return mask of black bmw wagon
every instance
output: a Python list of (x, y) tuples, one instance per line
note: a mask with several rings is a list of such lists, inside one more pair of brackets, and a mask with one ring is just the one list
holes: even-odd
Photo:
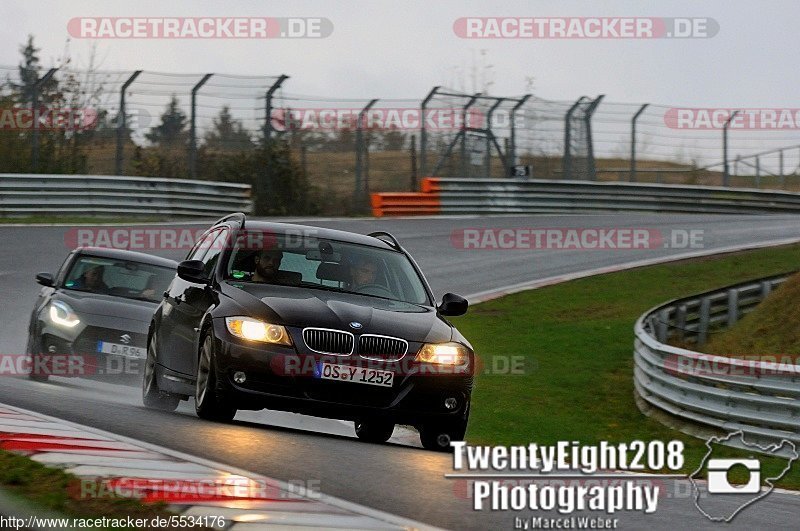
[(149, 326), (142, 401), (149, 407), (173, 411), (180, 401), (194, 396), (197, 415), (207, 420), (230, 421), (238, 410), (274, 409), (353, 421), (358, 438), (373, 442), (388, 441), (397, 423), (417, 427), (424, 448), (448, 451), (451, 440), (463, 440), (469, 415), (475, 362), (472, 346), (445, 317), (465, 314), (468, 301), (454, 294), (445, 294), (438, 304), (418, 265), (392, 235), (380, 231), (366, 235), (307, 226), (246, 220), (242, 213), (224, 217), (203, 234), (182, 263)]

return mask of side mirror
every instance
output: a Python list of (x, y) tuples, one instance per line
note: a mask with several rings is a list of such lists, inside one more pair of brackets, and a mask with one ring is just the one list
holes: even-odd
[(459, 316), (465, 314), (468, 308), (468, 301), (461, 296), (451, 293), (447, 293), (442, 297), (442, 301), (438, 307), (439, 313), (446, 316)]
[(205, 264), (199, 260), (186, 260), (179, 263), (177, 267), (177, 271), (178, 277), (189, 282), (201, 284), (208, 284), (209, 280), (206, 276), (204, 270)]
[(51, 287), (54, 285), (54, 278), (52, 274), (44, 272), (36, 274), (36, 282), (42, 286)]

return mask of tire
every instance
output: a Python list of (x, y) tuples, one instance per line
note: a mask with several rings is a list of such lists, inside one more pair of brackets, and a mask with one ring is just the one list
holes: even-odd
[(37, 341), (34, 336), (29, 336), (27, 352), (30, 362), (30, 371), (28, 374), (29, 379), (40, 382), (47, 382), (49, 378), (49, 374), (46, 372), (42, 372), (37, 369), (43, 365), (37, 360), (41, 359), (41, 349), (40, 345), (41, 341)]
[(195, 408), (197, 416), (203, 419), (218, 422), (228, 422), (232, 420), (238, 411), (219, 388), (213, 346), (213, 339), (210, 332), (205, 335), (201, 344), (199, 355), (195, 391)]
[(395, 424), (387, 421), (377, 420), (365, 420), (355, 421), (354, 425), (356, 434), (359, 439), (366, 442), (375, 443), (384, 443), (390, 438), (394, 430)]
[(180, 397), (160, 390), (158, 386), (156, 370), (156, 365), (157, 357), (155, 347), (155, 334), (153, 334), (148, 344), (147, 353), (142, 381), (142, 399), (145, 407), (164, 411), (174, 411), (177, 407), (180, 401)]
[(420, 440), (424, 448), (432, 451), (451, 452), (450, 441), (463, 441), (465, 436), (469, 414), (469, 406), (467, 406), (467, 410), (464, 416), (456, 419), (438, 422), (432, 422), (419, 426)]

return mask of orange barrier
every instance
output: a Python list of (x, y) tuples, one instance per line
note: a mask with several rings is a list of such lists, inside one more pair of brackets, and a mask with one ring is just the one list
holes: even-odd
[(376, 217), (406, 215), (438, 215), (441, 209), (437, 178), (423, 178), (421, 185), (422, 192), (387, 192), (371, 194), (371, 203), (373, 215)]

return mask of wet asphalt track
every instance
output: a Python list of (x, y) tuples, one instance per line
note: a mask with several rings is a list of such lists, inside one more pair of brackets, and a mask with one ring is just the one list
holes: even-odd
[[(473, 511), (464, 494), (464, 483), (442, 477), (451, 470), (451, 457), (404, 445), (402, 441), (416, 442), (400, 434), (399, 443), (382, 445), (362, 444), (353, 438), (352, 429), (343, 423), (278, 412), (242, 412), (231, 425), (212, 424), (195, 418), (191, 404), (183, 403), (175, 415), (143, 409), (137, 388), (77, 379), (56, 379), (44, 385), (24, 378), (4, 377), (0, 383), (0, 401), (189, 453), (283, 480), (317, 480), (320, 490), (334, 496), (444, 528), (457, 529), (513, 528), (514, 517), (531, 517), (532, 513)], [(438, 296), (447, 291), (468, 295), (528, 281), (688, 251), (661, 247), (643, 250), (495, 250), (467, 251), (454, 248), (451, 242), (452, 231), (467, 228), (624, 227), (682, 231), (704, 228), (704, 246), (712, 248), (800, 237), (800, 217), (784, 216), (773, 217), (611, 214), (607, 215), (560, 215), (377, 220), (307, 220), (311, 224), (360, 232), (387, 230), (393, 232), (418, 260)], [(0, 227), (0, 354), (23, 353), (29, 313), (38, 288), (32, 277), (38, 271), (55, 271), (69, 249), (65, 241), (69, 227)], [(667, 496), (661, 500), (656, 514), (618, 514), (622, 528), (674, 528), (719, 529), (721, 525), (706, 521), (686, 496)], [(800, 496), (774, 493), (739, 515), (729, 529), (796, 528), (800, 507)], [(186, 252), (166, 251), (155, 253), (180, 259)], [(667, 491), (673, 491), (673, 482), (666, 482)]]

